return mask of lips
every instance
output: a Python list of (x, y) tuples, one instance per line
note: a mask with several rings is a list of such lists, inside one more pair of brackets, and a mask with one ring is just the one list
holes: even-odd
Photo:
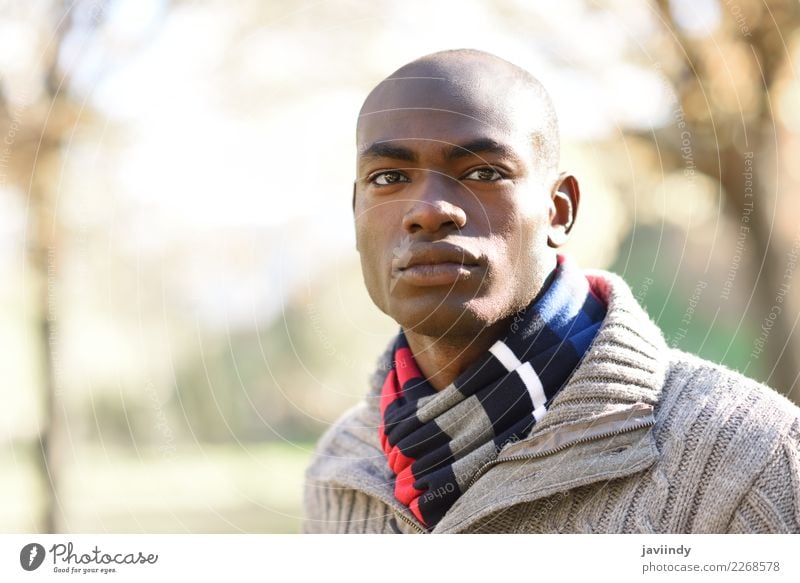
[(412, 245), (396, 253), (392, 263), (395, 269), (402, 271), (411, 267), (423, 265), (454, 264), (466, 267), (480, 266), (481, 262), (477, 256), (465, 248), (449, 243), (425, 243)]
[(423, 288), (443, 286), (451, 286), (462, 280), (475, 280), (483, 262), (479, 256), (460, 246), (444, 242), (412, 244), (407, 239), (395, 249), (392, 264), (393, 277), (392, 282), (392, 291), (396, 283), (401, 282), (407, 285), (419, 288)]

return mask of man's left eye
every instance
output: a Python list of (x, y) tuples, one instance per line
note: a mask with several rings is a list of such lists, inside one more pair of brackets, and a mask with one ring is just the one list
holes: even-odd
[(464, 177), (465, 179), (483, 181), (496, 181), (501, 179), (504, 177), (498, 171), (492, 168), (479, 168), (471, 172)]

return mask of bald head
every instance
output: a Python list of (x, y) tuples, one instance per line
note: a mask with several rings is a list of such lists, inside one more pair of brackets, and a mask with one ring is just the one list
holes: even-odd
[(472, 49), (453, 49), (425, 55), (401, 67), (382, 81), (370, 92), (361, 109), (357, 126), (357, 139), (360, 149), (366, 142), (363, 126), (374, 117), (389, 111), (406, 111), (410, 115), (419, 110), (438, 110), (497, 129), (522, 133), (529, 137), (531, 148), (530, 152), (535, 165), (546, 174), (557, 173), (559, 161), (559, 139), (557, 119), (550, 97), (543, 86), (531, 73), (512, 63), (489, 53)]
[[(353, 186), (353, 213), (364, 281), (375, 305), (403, 326), (411, 343), (415, 337), (447, 338), (452, 345), (468, 344), (490, 327), (500, 330), (537, 295), (556, 264), (555, 248), (565, 243), (579, 204), (578, 182), (570, 175), (558, 173), (558, 137), (556, 119), (550, 99), (540, 83), (526, 71), (496, 56), (473, 50), (452, 50), (427, 55), (400, 68), (371, 91), (362, 108), (357, 129), (357, 177)], [(415, 249), (430, 248), (432, 243), (457, 246), (472, 258), (465, 264), (414, 269), (400, 263)]]

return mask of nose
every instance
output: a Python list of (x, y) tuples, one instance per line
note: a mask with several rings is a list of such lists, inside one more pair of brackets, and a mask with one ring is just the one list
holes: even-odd
[(442, 180), (451, 180), (445, 177), (429, 177), (420, 183), (420, 195), (414, 199), (412, 205), (403, 217), (403, 228), (409, 233), (414, 233), (421, 230), (430, 233), (435, 233), (442, 229), (460, 230), (465, 227), (467, 220), (466, 213), (457, 202), (456, 195), (452, 193), (448, 194), (456, 185), (442, 184)]

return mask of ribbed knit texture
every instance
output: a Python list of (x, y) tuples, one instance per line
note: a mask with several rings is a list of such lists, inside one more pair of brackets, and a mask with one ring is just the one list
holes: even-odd
[[(503, 462), (484, 474), (450, 510), (432, 532), (497, 533), (641, 533), (800, 533), (800, 410), (777, 392), (726, 368), (668, 347), (657, 327), (635, 301), (627, 284), (612, 272), (588, 272), (603, 288), (608, 311), (599, 332), (578, 368), (553, 401), (547, 414), (535, 427), (532, 435), (567, 429), (632, 404), (653, 405), (655, 421), (653, 427), (565, 448), (539, 459)], [(376, 434), (379, 423), (378, 398), (391, 353), (391, 344), (382, 356), (365, 399), (340, 417), (320, 440), (306, 475), (303, 531), (309, 533), (411, 533), (424, 531), (393, 497), (393, 480)]]

